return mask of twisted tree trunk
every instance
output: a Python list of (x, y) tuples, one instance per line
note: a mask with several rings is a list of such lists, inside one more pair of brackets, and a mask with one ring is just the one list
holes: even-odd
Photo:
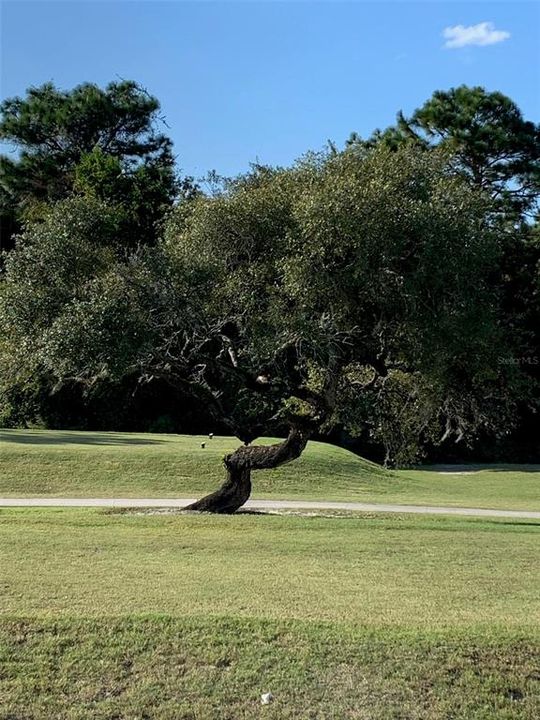
[(227, 514), (236, 512), (248, 499), (251, 492), (251, 470), (272, 469), (289, 462), (299, 457), (307, 444), (310, 434), (307, 429), (292, 428), (288, 436), (283, 442), (268, 446), (259, 445), (255, 446), (243, 446), (224, 458), (224, 464), (227, 471), (227, 478), (219, 489), (187, 507), (187, 510)]

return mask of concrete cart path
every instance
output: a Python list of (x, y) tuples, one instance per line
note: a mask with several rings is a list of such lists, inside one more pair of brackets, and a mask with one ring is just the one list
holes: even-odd
[[(250, 500), (244, 505), (248, 509), (268, 511), (291, 510), (339, 510), (363, 512), (404, 513), (513, 518), (540, 520), (540, 511), (528, 511), (455, 507), (410, 505), (323, 501), (285, 500)], [(0, 507), (109, 507), (132, 508), (142, 507), (171, 508), (182, 508), (195, 501), (195, 499), (175, 498), (169, 499), (153, 498), (0, 498)]]

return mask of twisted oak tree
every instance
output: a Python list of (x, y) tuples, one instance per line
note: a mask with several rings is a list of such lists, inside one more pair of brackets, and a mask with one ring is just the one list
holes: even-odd
[(241, 447), (224, 458), (224, 463), (228, 477), (219, 489), (187, 507), (188, 510), (223, 513), (233, 513), (238, 509), (248, 500), (251, 493), (251, 470), (272, 469), (296, 459), (301, 455), (309, 439), (309, 431), (294, 426), (290, 431), (288, 436), (283, 442), (268, 446), (255, 446)]
[[(29, 229), (9, 259), (0, 315), (5, 336), (4, 351), (18, 372), (49, 372), (59, 383), (74, 379), (92, 388), (102, 381), (136, 375), (144, 383), (159, 378), (192, 394), (245, 445), (225, 458), (226, 481), (218, 490), (192, 505), (190, 509), (223, 513), (238, 510), (251, 494), (251, 472), (276, 467), (300, 457), (310, 437), (336, 421), (345, 422), (361, 399), (371, 397), (374, 408), (397, 373), (421, 378), (431, 394), (432, 413), (445, 432), (465, 433), (479, 421), (468, 399), (481, 382), (497, 382), (493, 352), (499, 339), (492, 320), (494, 303), (485, 280), (495, 260), (496, 239), (487, 222), (486, 200), (451, 173), (443, 158), (410, 148), (368, 151), (354, 148), (331, 156), (309, 156), (288, 170), (258, 169), (227, 184), (213, 197), (199, 196), (177, 207), (158, 246), (127, 258), (114, 254), (102, 228), (107, 209), (85, 211), (85, 223), (75, 222), (73, 205), (59, 205), (45, 224)], [(287, 434), (283, 442), (268, 446), (250, 445), (259, 436), (278, 432)], [(57, 240), (59, 229), (64, 232), (61, 246)]]

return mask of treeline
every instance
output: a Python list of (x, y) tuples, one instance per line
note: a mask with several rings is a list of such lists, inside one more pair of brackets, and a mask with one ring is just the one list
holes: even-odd
[(373, 458), (396, 464), (418, 459), (535, 461), (539, 456), (540, 303), (538, 202), (540, 187), (540, 127), (524, 119), (516, 103), (500, 93), (464, 86), (436, 94), (408, 118), (400, 113), (394, 126), (363, 139), (353, 132), (344, 147), (309, 153), (290, 168), (258, 166), (236, 178), (209, 177), (207, 183), (180, 175), (156, 98), (132, 81), (100, 87), (87, 83), (65, 93), (49, 83), (1, 104), (0, 136), (15, 152), (0, 158), (0, 215), (3, 251), (0, 290), (0, 425), (169, 432), (231, 432), (247, 442), (262, 434), (310, 424), (310, 433), (344, 443)]

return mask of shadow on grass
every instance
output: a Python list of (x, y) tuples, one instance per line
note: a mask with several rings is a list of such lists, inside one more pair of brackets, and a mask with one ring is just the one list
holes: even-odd
[(501, 525), (508, 526), (519, 526), (534, 527), (540, 530), (540, 521), (527, 521), (525, 520), (521, 521), (517, 521), (509, 520), (505, 518), (501, 518), (500, 522), (495, 521), (483, 519), (484, 524), (496, 525), (501, 526)]
[(505, 518), (490, 519), (482, 517), (464, 516), (430, 516), (405, 513), (388, 513), (321, 510), (316, 511), (288, 510), (258, 510), (250, 508), (243, 508), (230, 515), (222, 515), (193, 511), (177, 507), (107, 507), (98, 509), (103, 515), (139, 516), (230, 517), (245, 517), (254, 516), (270, 518), (280, 518), (301, 519), (305, 521), (325, 520), (356, 521), (366, 521), (373, 522), (402, 531), (416, 530), (420, 528), (442, 532), (453, 532), (466, 528), (481, 532), (492, 532), (496, 530), (513, 532), (530, 533), (540, 531), (540, 521), (512, 520)]
[(66, 444), (85, 445), (152, 445), (162, 443), (166, 441), (156, 438), (152, 438), (130, 437), (120, 433), (117, 436), (115, 433), (97, 432), (72, 431), (62, 432), (48, 432), (45, 434), (29, 431), (8, 431), (0, 432), (0, 443), (7, 442), (34, 445), (62, 445)]

